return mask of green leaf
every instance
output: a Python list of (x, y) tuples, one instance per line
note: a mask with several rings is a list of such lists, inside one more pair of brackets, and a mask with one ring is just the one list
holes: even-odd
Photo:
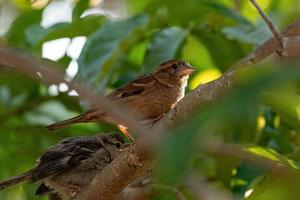
[(41, 46), (43, 42), (57, 39), (66, 37), (70, 37), (70, 38), (78, 36), (87, 36), (94, 32), (97, 29), (106, 21), (106, 18), (102, 16), (90, 16), (92, 17), (88, 17), (77, 20), (75, 22), (69, 23), (59, 23), (54, 25), (47, 29), (46, 30), (46, 34), (44, 34), (42, 38), (40, 38), (38, 43), (36, 44), (37, 48)]
[(41, 38), (44, 38), (47, 33), (45, 29), (40, 25), (38, 24), (34, 24), (36, 25), (33, 25), (29, 27), (25, 31), (25, 35), (27, 39), (28, 44), (33, 47), (34, 46), (41, 40), (43, 39)]
[(174, 26), (174, 25), (186, 27), (193, 23), (200, 23), (204, 21), (209, 9), (201, 3), (203, 1), (195, 0), (185, 0), (183, 4), (181, 0), (152, 0), (147, 6), (146, 10), (149, 15), (153, 16), (156, 24), (162, 23), (166, 25), (170, 25)]
[(145, 8), (147, 5), (151, 0), (138, 0), (140, 1), (132, 0), (126, 0), (126, 4), (129, 12), (130, 14), (134, 14), (138, 13), (143, 12)]
[[(79, 77), (87, 81), (87, 83), (95, 83), (99, 80), (108, 79), (104, 76), (112, 67), (112, 63), (117, 60), (118, 55), (123, 53), (125, 54), (130, 46), (134, 43), (135, 38), (134, 34), (139, 30), (146, 25), (148, 21), (148, 17), (145, 15), (138, 15), (125, 20), (119, 21), (110, 22), (104, 25), (89, 37), (78, 60), (79, 68)], [(104, 74), (100, 73), (102, 70)]]
[(13, 104), (12, 97), (15, 97), (21, 95), (30, 96), (34, 96), (38, 95), (38, 93), (39, 83), (35, 80), (25, 75), (14, 72), (4, 72), (0, 73), (0, 88), (1, 86), (3, 91), (0, 94), (1, 95), (2, 94), (4, 99), (6, 99), (10, 97), (9, 101), (7, 102), (9, 105)]
[(187, 37), (182, 50), (182, 58), (189, 61), (196, 68), (198, 73), (201, 70), (214, 69), (215, 67), (210, 55), (206, 47), (194, 36), (190, 34), (188, 37)]
[(219, 69), (219, 70), (223, 72), (246, 54), (246, 49), (244, 49), (242, 45), (235, 41), (229, 39), (223, 34), (219, 32), (217, 32), (206, 27), (195, 27), (192, 32), (205, 46), (209, 52), (213, 61), (215, 64)]
[[(17, 18), (13, 23), (10, 29), (6, 34), (8, 45), (11, 46), (23, 48), (27, 48), (31, 46), (32, 42), (32, 37), (34, 36), (30, 36), (30, 38), (28, 38), (28, 32), (27, 32), (29, 28), (32, 28), (32, 26), (36, 26), (35, 27), (39, 25), (42, 17), (42, 14), (43, 10), (29, 10), (31, 11), (26, 11), (20, 14)], [(39, 32), (34, 34), (35, 37), (39, 37), (40, 31)]]
[(211, 24), (214, 23), (218, 23), (225, 24), (224, 22), (229, 21), (225, 19), (228, 19), (236, 23), (249, 24), (248, 20), (233, 9), (218, 0), (187, 0), (183, 3), (179, 0), (154, 0), (147, 4), (147, 12), (155, 18), (157, 17), (158, 19), (157, 23), (165, 22), (167, 26), (168, 25), (179, 25), (185, 27), (189, 27), (195, 24), (206, 24), (209, 20), (213, 19)]
[(217, 2), (204, 0), (204, 1), (200, 2), (202, 3), (210, 8), (211, 8), (217, 12), (217, 14), (220, 14), (224, 16), (232, 19), (243, 24), (249, 24), (249, 22), (246, 18), (241, 15), (236, 11), (232, 9), (221, 3)]
[(299, 169), (295, 163), (291, 160), (284, 156), (280, 154), (274, 150), (270, 148), (263, 147), (257, 146), (253, 146), (245, 148), (248, 151), (257, 155), (264, 157), (273, 161), (279, 162), (285, 165), (295, 169)]
[(265, 41), (272, 36), (272, 35), (269, 30), (265, 25), (261, 23), (257, 25), (240, 25), (232, 27), (226, 27), (222, 29), (222, 32), (229, 38), (227, 39), (236, 40), (247, 43), (257, 45), (261, 44)]
[(89, 0), (79, 0), (73, 10), (72, 15), (72, 20), (75, 21), (79, 19), (80, 19), (80, 17), (85, 10), (89, 7)]
[(298, 187), (300, 183), (299, 179), (300, 181), (299, 173), (293, 173), (282, 170), (281, 173), (272, 172), (262, 178), (259, 178), (257, 182), (252, 186), (251, 190), (252, 190), (249, 196), (244, 199), (248, 200), (277, 200), (290, 199), (294, 199), (296, 200), (299, 194)]
[(299, 110), (298, 106), (300, 105), (300, 98), (298, 92), (298, 88), (294, 87), (289, 87), (285, 85), (285, 87), (275, 89), (274, 92), (270, 92), (264, 95), (264, 102), (272, 107), (272, 109), (278, 113), (281, 117), (289, 126), (293, 127), (297, 130), (300, 131), (300, 117)]
[(147, 49), (145, 57), (144, 64), (145, 71), (152, 71), (156, 66), (162, 62), (169, 60), (175, 57), (180, 49), (187, 35), (188, 35), (188, 31), (178, 27), (169, 27), (171, 28), (167, 28), (163, 29), (154, 35), (152, 39), (149, 43)]
[(25, 114), (25, 118), (28, 123), (32, 125), (48, 125), (57, 121), (63, 120), (74, 116), (74, 113), (73, 113), (66, 109), (66, 108), (61, 102), (57, 101), (49, 101), (43, 103), (38, 106), (33, 110)]

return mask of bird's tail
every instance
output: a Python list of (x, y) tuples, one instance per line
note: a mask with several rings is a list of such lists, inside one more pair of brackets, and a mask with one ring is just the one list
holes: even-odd
[(77, 123), (85, 122), (86, 120), (86, 116), (84, 115), (79, 115), (79, 116), (72, 118), (59, 122), (52, 124), (46, 127), (50, 131), (52, 131), (66, 127)]
[(0, 191), (6, 189), (8, 187), (9, 187), (20, 184), (24, 182), (32, 180), (32, 172), (30, 171), (25, 173), (24, 173), (20, 175), (12, 177), (4, 181), (0, 182)]

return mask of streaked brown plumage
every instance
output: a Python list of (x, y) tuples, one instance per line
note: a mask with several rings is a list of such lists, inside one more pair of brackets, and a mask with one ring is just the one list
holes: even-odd
[[(145, 121), (154, 120), (160, 117), (171, 109), (184, 95), (185, 88), (187, 84), (187, 80), (190, 74), (192, 74), (194, 70), (188, 62), (177, 60), (170, 60), (159, 65), (153, 73), (139, 77), (135, 80), (119, 88), (107, 96), (108, 99), (122, 106), (124, 106), (138, 118), (138, 120)], [(50, 130), (54, 130), (78, 123), (85, 122), (102, 122), (119, 125), (120, 130), (128, 137), (132, 140), (131, 136), (122, 125), (121, 123), (113, 119), (102, 110), (101, 108), (95, 107), (76, 117), (60, 122), (51, 125), (47, 127)]]
[(92, 181), (96, 174), (118, 156), (126, 145), (116, 134), (97, 134), (99, 135), (66, 138), (57, 144), (51, 147), (44, 152), (40, 158), (37, 166), (27, 172), (4, 181), (0, 183), (0, 190), (26, 182), (35, 182), (39, 181), (40, 185), (36, 192), (36, 195), (58, 195), (62, 199), (70, 199), (77, 194)]

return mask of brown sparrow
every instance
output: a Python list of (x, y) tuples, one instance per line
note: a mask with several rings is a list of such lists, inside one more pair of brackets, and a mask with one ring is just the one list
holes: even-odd
[[(190, 74), (192, 74), (194, 70), (188, 62), (177, 60), (170, 60), (159, 65), (153, 73), (146, 75), (142, 75), (135, 80), (117, 89), (106, 97), (110, 100), (130, 110), (138, 120), (144, 121), (149, 121), (158, 119), (167, 112), (184, 96), (188, 78)], [(61, 122), (55, 123), (47, 127), (50, 130), (54, 130), (78, 123), (85, 122), (104, 122), (112, 124), (117, 124), (119, 128), (125, 135), (128, 139), (133, 140), (132, 136), (127, 132), (125, 127), (119, 122), (113, 119), (100, 108), (95, 107), (78, 116)]]
[(54, 196), (55, 194), (59, 196), (59, 199), (71, 199), (90, 183), (97, 173), (118, 156), (126, 146), (121, 139), (121, 138), (116, 135), (110, 134), (99, 134), (92, 136), (87, 136), (66, 138), (57, 144), (51, 147), (44, 152), (40, 158), (36, 167), (18, 176), (13, 177), (0, 183), (0, 190), (28, 181), (33, 182), (39, 181), (41, 184), (37, 190), (35, 195), (49, 195)]

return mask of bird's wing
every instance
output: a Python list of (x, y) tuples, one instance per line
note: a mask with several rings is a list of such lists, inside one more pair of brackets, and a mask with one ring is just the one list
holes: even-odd
[(113, 92), (107, 96), (108, 99), (114, 101), (137, 95), (138, 95), (144, 92), (146, 88), (149, 84), (154, 83), (155, 79), (150, 75), (141, 75), (143, 76), (139, 76), (138, 78), (131, 82), (117, 89)]
[[(117, 89), (106, 97), (112, 101), (116, 101), (130, 97), (142, 94), (150, 84), (155, 82), (155, 80), (152, 75), (142, 75), (135, 80)], [(49, 125), (49, 126), (46, 127), (50, 130), (54, 130), (66, 127), (76, 123), (87, 122), (106, 121), (105, 116), (105, 114), (102, 109), (96, 106), (95, 106), (93, 107), (82, 114), (73, 118), (69, 119)]]
[(80, 164), (82, 160), (89, 158), (90, 156), (101, 148), (103, 148), (103, 143), (99, 142), (95, 137), (97, 136), (91, 136), (89, 137), (75, 137), (66, 139), (62, 141), (56, 145), (48, 149), (41, 157), (38, 166), (35, 168), (33, 176), (34, 181), (36, 181), (52, 175), (61, 173), (66, 171)]

